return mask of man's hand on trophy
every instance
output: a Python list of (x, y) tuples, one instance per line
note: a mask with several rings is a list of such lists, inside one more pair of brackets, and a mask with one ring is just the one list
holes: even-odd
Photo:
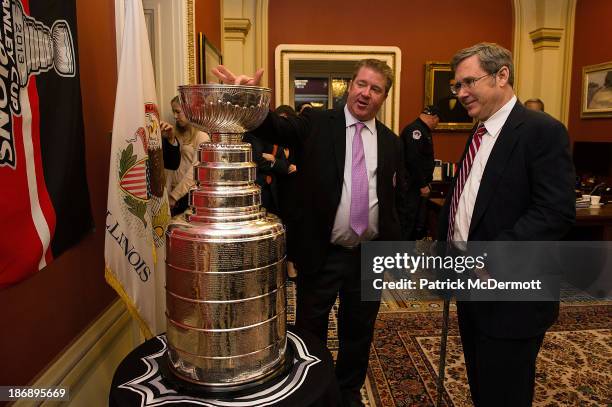
[(239, 75), (237, 76), (225, 67), (222, 65), (220, 65), (210, 71), (219, 78), (222, 83), (227, 84), (242, 85), (259, 86), (264, 71), (261, 68), (256, 71), (253, 77), (250, 77), (246, 75)]

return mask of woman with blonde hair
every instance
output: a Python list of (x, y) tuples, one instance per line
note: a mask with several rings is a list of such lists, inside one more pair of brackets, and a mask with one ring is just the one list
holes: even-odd
[(194, 178), (193, 167), (198, 164), (198, 149), (200, 144), (211, 141), (209, 135), (193, 127), (186, 117), (182, 109), (180, 102), (179, 97), (175, 96), (171, 102), (172, 109), (175, 121), (175, 127), (165, 122), (161, 122), (162, 135), (167, 138), (170, 143), (176, 145), (177, 141), (180, 147), (180, 163), (177, 170), (166, 170), (168, 195), (172, 216), (183, 213), (188, 208), (188, 192), (196, 183)]

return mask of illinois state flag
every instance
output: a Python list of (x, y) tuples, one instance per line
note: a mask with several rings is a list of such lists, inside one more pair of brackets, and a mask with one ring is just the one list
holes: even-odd
[(152, 63), (141, 0), (125, 0), (125, 13), (112, 137), (106, 222), (105, 253), (105, 278), (125, 302), (127, 307), (139, 324), (143, 335), (148, 338), (165, 330), (165, 297), (164, 293), (165, 277), (165, 232), (170, 218), (170, 214), (165, 185), (161, 135)]
[(93, 226), (85, 171), (83, 126), (78, 68), (76, 12), (74, 0), (4, 0), (0, 5), (3, 18), (0, 34), (0, 187), (0, 221), (3, 231), (0, 243), (0, 288), (14, 284), (43, 268), (61, 253), (81, 239)]

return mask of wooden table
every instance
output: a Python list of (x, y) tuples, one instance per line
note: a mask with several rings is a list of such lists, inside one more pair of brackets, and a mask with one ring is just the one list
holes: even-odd
[(576, 223), (569, 236), (570, 240), (599, 240), (612, 241), (612, 204), (608, 203), (598, 208), (576, 208)]

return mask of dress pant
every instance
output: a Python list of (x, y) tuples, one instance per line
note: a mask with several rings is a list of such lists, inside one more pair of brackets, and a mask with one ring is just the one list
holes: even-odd
[(406, 229), (402, 231), (405, 239), (410, 241), (415, 240), (420, 240), (427, 236), (428, 232), (427, 218), (428, 204), (429, 198), (421, 196), (420, 189), (412, 187), (408, 191), (405, 204), (405, 208), (402, 212), (402, 216), (404, 216), (404, 221), (402, 226)]
[(488, 336), (478, 327), (478, 303), (458, 302), (457, 305), (459, 326), (471, 394), (475, 407), (528, 407), (532, 405), (534, 391), (536, 367), (536, 359), (544, 338), (544, 334), (526, 338), (501, 338)]
[(425, 197), (419, 195), (418, 200), (418, 209), (417, 209), (413, 236), (410, 237), (410, 240), (421, 240), (428, 235), (427, 214), (427, 207), (429, 198)]
[(345, 400), (349, 397), (359, 397), (359, 391), (365, 380), (368, 364), (369, 351), (373, 336), (374, 326), (380, 303), (380, 297), (375, 301), (361, 301), (360, 248), (348, 249), (339, 246), (331, 245), (323, 267), (312, 274), (303, 275), (298, 269), (296, 326), (312, 333), (325, 343), (327, 339), (328, 323), (329, 314), (339, 293), (338, 327), (339, 347), (335, 370), (339, 385)]

